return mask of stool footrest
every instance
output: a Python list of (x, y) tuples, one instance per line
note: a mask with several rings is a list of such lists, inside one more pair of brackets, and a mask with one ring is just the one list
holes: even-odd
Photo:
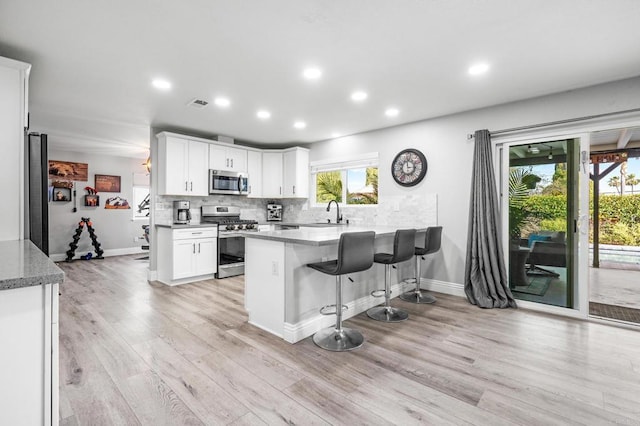
[(371, 292), (371, 296), (376, 297), (384, 297), (385, 295), (385, 290), (383, 289), (379, 289), (381, 290), (375, 290)]
[[(335, 315), (337, 311), (336, 309), (336, 305), (334, 304), (330, 304), (332, 305), (326, 305), (322, 307), (319, 311), (321, 315)], [(348, 305), (342, 305), (342, 309), (343, 311), (348, 309)]]

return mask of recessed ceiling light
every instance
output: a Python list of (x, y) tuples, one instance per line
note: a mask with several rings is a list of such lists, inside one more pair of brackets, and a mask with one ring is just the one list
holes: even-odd
[(368, 96), (366, 92), (360, 91), (356, 91), (351, 95), (351, 99), (355, 101), (362, 101), (366, 99), (367, 99)]
[(389, 117), (394, 117), (398, 115), (399, 114), (399, 110), (396, 108), (389, 108), (385, 111), (385, 115)]
[(155, 79), (152, 81), (152, 85), (156, 88), (162, 90), (169, 90), (172, 86), (170, 82), (166, 80), (162, 79)]
[(308, 68), (304, 70), (303, 75), (306, 79), (312, 80), (320, 78), (322, 76), (322, 72), (319, 68), (311, 67), (313, 68)]
[(256, 115), (257, 115), (257, 117), (264, 120), (269, 119), (271, 115), (269, 111), (263, 110), (259, 110)]
[(222, 97), (218, 97), (214, 99), (214, 102), (217, 106), (222, 107), (228, 107), (230, 104), (230, 100), (226, 98)]
[(480, 75), (486, 73), (489, 69), (489, 65), (490, 64), (482, 62), (484, 63), (478, 63), (473, 65), (468, 69), (468, 73), (471, 75)]
[(298, 129), (304, 129), (306, 127), (306, 123), (302, 121), (296, 121), (293, 126)]

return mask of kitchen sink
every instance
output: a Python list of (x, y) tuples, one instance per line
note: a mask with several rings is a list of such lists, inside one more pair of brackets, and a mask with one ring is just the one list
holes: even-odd
[(330, 227), (341, 226), (345, 226), (348, 224), (344, 223), (335, 223), (321, 222), (317, 222), (315, 223), (311, 223), (306, 225), (306, 226), (321, 227)]

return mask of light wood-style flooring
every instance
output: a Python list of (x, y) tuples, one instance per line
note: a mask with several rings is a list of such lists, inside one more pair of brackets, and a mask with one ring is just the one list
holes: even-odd
[(171, 287), (146, 281), (147, 262), (126, 256), (59, 264), (67, 274), (60, 296), (60, 417), (62, 425), (210, 425), (341, 424), (526, 425), (615, 424), (640, 425), (640, 331), (580, 321), (523, 310), (482, 310), (455, 296), (441, 295), (435, 305), (413, 305), (396, 299), (392, 303), (410, 311), (409, 321), (393, 325), (372, 321), (362, 314), (346, 322), (348, 326), (361, 330), (367, 342), (354, 352), (334, 353), (318, 349), (309, 338), (293, 346), (248, 324), (243, 305), (243, 277)]

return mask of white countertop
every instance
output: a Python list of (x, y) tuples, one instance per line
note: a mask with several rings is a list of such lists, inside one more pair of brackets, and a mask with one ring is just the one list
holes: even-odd
[[(381, 226), (332, 225), (324, 227), (308, 227), (302, 226), (298, 229), (293, 229), (273, 231), (247, 232), (242, 234), (247, 238), (252, 238), (316, 246), (337, 244), (342, 233), (349, 232), (374, 231), (376, 234), (376, 238), (386, 236), (393, 236), (397, 229), (407, 229), (407, 227)], [(427, 228), (418, 228), (417, 232), (423, 231)]]
[(64, 272), (29, 240), (16, 240), (14, 241), (0, 241), (0, 258), (3, 260), (0, 263), (0, 290), (5, 290), (38, 285), (54, 283), (61, 283), (64, 279)]

